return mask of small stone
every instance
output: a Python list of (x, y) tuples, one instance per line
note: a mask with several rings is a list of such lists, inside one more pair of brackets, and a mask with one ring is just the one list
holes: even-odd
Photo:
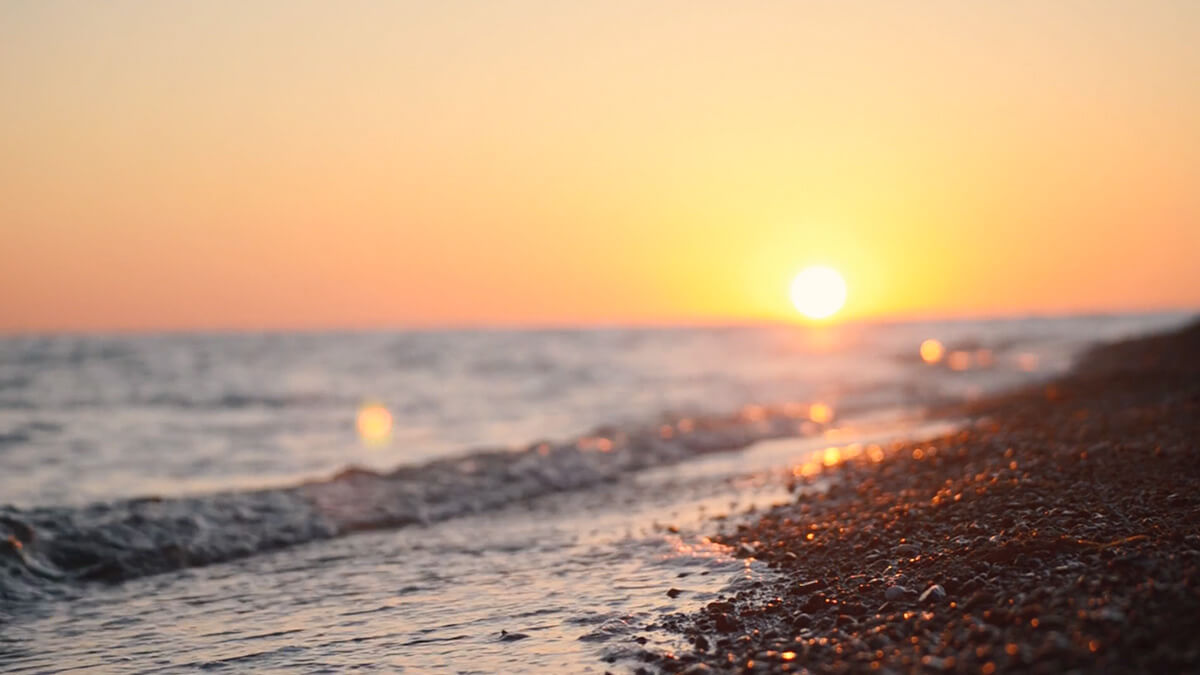
[(888, 588), (885, 592), (885, 596), (886, 600), (891, 601), (906, 599), (912, 596), (913, 592), (903, 586), (895, 585)]
[(939, 584), (934, 584), (921, 593), (918, 599), (919, 603), (933, 602), (937, 602), (946, 598), (946, 590)]
[(861, 616), (867, 612), (866, 606), (861, 603), (855, 602), (848, 602), (841, 605), (843, 612), (852, 615)]
[(920, 548), (914, 544), (907, 543), (901, 544), (896, 547), (896, 553), (903, 556), (910, 557), (917, 556), (920, 552)]
[(1039, 626), (1044, 629), (1049, 630), (1062, 630), (1066, 628), (1067, 624), (1066, 620), (1062, 617), (1057, 615), (1044, 615), (1039, 618)]
[(926, 655), (921, 659), (922, 664), (928, 668), (935, 671), (948, 671), (953, 669), (954, 661), (948, 658), (943, 658), (931, 655)]
[(739, 545), (738, 551), (739, 555), (747, 557), (753, 557), (757, 552), (756, 548), (751, 544), (744, 542)]
[(825, 596), (820, 593), (813, 593), (806, 601), (802, 607), (803, 610), (808, 613), (813, 613), (821, 610), (825, 608), (827, 604)]
[(973, 594), (968, 600), (965, 606), (969, 609), (994, 606), (996, 602), (995, 596), (991, 593), (985, 590), (981, 590)]
[(739, 629), (739, 626), (737, 622), (727, 614), (722, 613), (716, 615), (714, 619), (714, 624), (717, 630), (721, 632), (728, 633), (733, 632)]
[(1106, 607), (1092, 612), (1091, 611), (1090, 618), (1097, 621), (1107, 621), (1117, 623), (1121, 623), (1125, 621), (1125, 616), (1120, 610), (1110, 607)]
[(674, 588), (670, 588), (666, 593), (667, 596), (671, 598), (676, 598), (684, 592), (680, 589)]

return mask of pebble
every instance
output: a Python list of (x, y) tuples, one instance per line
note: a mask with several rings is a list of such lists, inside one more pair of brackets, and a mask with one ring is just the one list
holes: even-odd
[(928, 668), (937, 671), (948, 671), (953, 669), (953, 661), (951, 660), (930, 655), (927, 655), (922, 658), (922, 664)]
[(820, 593), (815, 593), (807, 599), (801, 607), (806, 613), (815, 613), (825, 608), (827, 604), (825, 596)]
[(919, 596), (918, 601), (922, 603), (931, 602), (936, 602), (945, 599), (946, 595), (945, 589), (940, 584), (934, 584), (928, 588)]
[(912, 596), (913, 592), (903, 586), (895, 585), (886, 589), (885, 594), (885, 598), (889, 601), (899, 600), (908, 598)]
[(714, 624), (717, 630), (721, 632), (728, 633), (735, 631), (739, 629), (738, 623), (727, 614), (723, 613), (715, 615)]

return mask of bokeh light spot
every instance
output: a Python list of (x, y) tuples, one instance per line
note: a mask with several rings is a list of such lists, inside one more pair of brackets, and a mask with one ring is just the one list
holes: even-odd
[(823, 450), (822, 463), (827, 467), (831, 467), (837, 465), (841, 459), (841, 453), (837, 447), (831, 447)]
[(922, 342), (919, 349), (922, 360), (928, 364), (935, 364), (941, 361), (945, 351), (943, 344), (937, 339), (930, 338)]
[(971, 356), (970, 352), (964, 351), (955, 351), (950, 353), (947, 362), (951, 369), (957, 371), (964, 371), (970, 368)]
[(1039, 365), (1039, 359), (1037, 355), (1033, 353), (1026, 352), (1018, 355), (1017, 358), (1017, 364), (1019, 369), (1026, 372), (1033, 372), (1037, 370)]
[(360, 407), (356, 419), (356, 426), (360, 439), (369, 445), (379, 445), (390, 439), (393, 425), (393, 417), (386, 407), (379, 403), (367, 403)]
[(832, 420), (833, 416), (833, 408), (827, 404), (818, 402), (811, 405), (809, 409), (809, 416), (812, 421), (821, 424), (825, 424)]

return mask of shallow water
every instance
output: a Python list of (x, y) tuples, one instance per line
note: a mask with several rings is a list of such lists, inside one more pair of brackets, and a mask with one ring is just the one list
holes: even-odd
[[(662, 467), (581, 491), (549, 495), (495, 512), (453, 519), (431, 526), (374, 532), (319, 542), (221, 564), (138, 578), (119, 585), (92, 585), (40, 604), (7, 626), (8, 668), (14, 671), (95, 667), (128, 672), (265, 667), (303, 672), (324, 669), (441, 669), (469, 672), (531, 670), (600, 672), (627, 669), (639, 648), (675, 649), (676, 638), (653, 628), (664, 613), (694, 610), (723, 591), (771, 574), (758, 563), (733, 558), (727, 549), (708, 540), (717, 516), (729, 528), (749, 511), (789, 499), (787, 468), (824, 451), (828, 441), (811, 438), (765, 442), (737, 455), (712, 455), (681, 471)], [(856, 438), (881, 441), (898, 433), (877, 431)], [(674, 599), (665, 593), (673, 587), (684, 592)]]
[[(780, 328), (620, 331), (9, 339), (0, 346), (0, 533), (11, 538), (0, 559), (0, 657), (6, 670), (50, 671), (92, 667), (131, 672), (204, 669), (513, 671), (622, 670), (639, 647), (672, 648), (674, 638), (653, 628), (666, 612), (691, 610), (723, 591), (770, 573), (704, 538), (754, 508), (787, 499), (791, 473), (830, 447), (934, 432), (917, 415), (928, 402), (972, 396), (1058, 372), (1088, 342), (1155, 330), (1182, 320), (1176, 316), (1136, 317), (843, 327), (835, 332)], [(960, 371), (920, 363), (915, 348), (929, 336), (955, 349), (988, 350), (993, 365)], [(397, 426), (389, 444), (367, 445), (355, 436), (354, 415), (368, 398), (388, 406)], [(830, 406), (833, 419), (813, 421), (811, 403)], [(375, 469), (330, 476), (350, 463)]]

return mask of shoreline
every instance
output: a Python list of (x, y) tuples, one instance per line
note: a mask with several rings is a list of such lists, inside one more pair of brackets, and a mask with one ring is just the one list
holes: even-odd
[(644, 652), (644, 667), (669, 672), (1060, 672), (1068, 670), (1116, 672), (1200, 672), (1200, 494), (1200, 321), (1173, 332), (1104, 345), (1088, 350), (1069, 373), (1045, 384), (973, 403), (962, 410), (974, 422), (955, 432), (929, 440), (899, 443), (833, 463), (814, 478), (830, 482), (829, 490), (771, 510), (755, 522), (713, 537), (741, 557), (762, 560), (781, 573), (780, 580), (719, 598), (694, 615), (672, 614), (662, 625), (687, 639), (693, 648), (676, 654)]

